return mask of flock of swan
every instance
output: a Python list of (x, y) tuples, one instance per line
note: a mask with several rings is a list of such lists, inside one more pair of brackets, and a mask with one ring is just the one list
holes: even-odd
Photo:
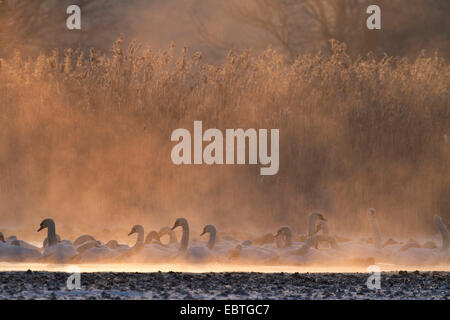
[[(230, 236), (219, 237), (215, 226), (210, 224), (205, 226), (199, 240), (190, 239), (189, 222), (184, 218), (178, 218), (172, 227), (164, 227), (157, 231), (151, 231), (145, 236), (144, 226), (134, 225), (127, 236), (136, 236), (136, 242), (132, 247), (114, 240), (102, 242), (90, 235), (82, 235), (73, 241), (61, 239), (57, 233), (54, 219), (44, 219), (39, 226), (38, 232), (47, 228), (47, 235), (41, 248), (12, 236), (6, 238), (0, 231), (0, 262), (44, 262), (67, 263), (112, 263), (116, 262), (145, 263), (157, 262), (161, 263), (180, 262), (201, 263), (205, 262), (295, 265), (313, 264), (317, 265), (357, 263), (367, 265), (381, 262), (405, 265), (437, 265), (450, 263), (449, 248), (450, 244), (448, 227), (439, 216), (434, 216), (434, 224), (441, 237), (441, 241), (427, 241), (422, 244), (413, 239), (403, 242), (384, 238), (380, 229), (375, 209), (371, 208), (368, 213), (372, 237), (366, 239), (352, 240), (337, 237), (330, 234), (327, 221), (322, 213), (313, 213), (309, 215), (306, 235), (294, 235), (290, 228), (286, 226), (280, 227), (275, 234), (267, 234), (251, 240), (238, 240)], [(175, 231), (178, 227), (183, 230), (180, 242)], [(171, 239), (166, 243), (161, 242), (162, 236)]]

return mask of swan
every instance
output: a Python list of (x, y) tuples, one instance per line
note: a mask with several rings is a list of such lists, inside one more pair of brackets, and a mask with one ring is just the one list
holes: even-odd
[(16, 262), (29, 261), (38, 261), (41, 257), (41, 253), (37, 250), (20, 246), (20, 242), (18, 240), (14, 240), (9, 243), (5, 240), (3, 233), (0, 232), (0, 261)]
[[(388, 262), (400, 264), (434, 264), (448, 259), (447, 250), (449, 243), (448, 231), (440, 216), (435, 216), (433, 220), (436, 228), (439, 232), (442, 238), (442, 247), (438, 248), (434, 242), (428, 241), (422, 246), (415, 239), (409, 239), (407, 243), (403, 244), (394, 240), (390, 239), (381, 246), (382, 238), (380, 229), (378, 225), (376, 213), (375, 209), (371, 208), (368, 213), (373, 235), (373, 242), (377, 251), (375, 252), (372, 251), (372, 255), (378, 259), (383, 259), (388, 261)], [(363, 254), (370, 250), (366, 248), (359, 253)]]
[(274, 235), (271, 233), (267, 233), (257, 238), (253, 239), (252, 243), (257, 244), (255, 245), (259, 245), (272, 244), (275, 240)]
[(173, 230), (181, 226), (182, 230), (182, 236), (179, 248), (177, 257), (181, 257), (191, 262), (203, 262), (214, 259), (214, 255), (211, 249), (215, 247), (214, 246), (216, 241), (216, 230), (214, 226), (210, 225), (205, 226), (201, 235), (208, 233), (210, 233), (210, 238), (208, 242), (207, 246), (197, 246), (189, 247), (189, 226), (188, 221), (184, 218), (177, 218), (171, 230)]
[[(316, 249), (318, 248), (319, 244), (324, 242), (329, 244), (329, 246), (333, 249), (340, 249), (336, 239), (329, 234), (328, 224), (327, 221), (322, 220), (317, 223), (315, 236), (316, 240), (316, 245), (317, 245)], [(318, 233), (322, 231), (322, 235)]]
[[(299, 247), (301, 248), (295, 247), (294, 249), (283, 252), (281, 252), (279, 262), (290, 264), (320, 263), (341, 260), (346, 256), (341, 252), (341, 248), (339, 247), (335, 238), (329, 235), (327, 221), (321, 213), (314, 212), (309, 215), (308, 220), (307, 236), (304, 243)], [(319, 249), (319, 243), (323, 242), (330, 244), (328, 249)]]
[(79, 236), (73, 243), (74, 246), (78, 246), (86, 242), (90, 241), (94, 241), (96, 240), (93, 236), (89, 235), (86, 234), (86, 235)]
[(40, 252), (41, 250), (40, 248), (36, 246), (19, 239), (14, 235), (7, 237), (5, 241), (4, 237), (2, 233), (1, 237), (3, 238), (3, 241), (0, 240), (0, 241), (10, 245), (20, 246), (21, 247), (30, 249), (35, 250)]
[(161, 238), (165, 235), (169, 235), (170, 239), (168, 244), (170, 245), (171, 244), (177, 243), (178, 241), (176, 234), (170, 227), (166, 226), (162, 228), (161, 228), (159, 232), (159, 238)]
[(130, 236), (137, 233), (137, 237), (135, 245), (128, 250), (121, 258), (127, 257), (135, 261), (143, 262), (144, 261), (159, 261), (166, 260), (170, 258), (172, 252), (166, 247), (160, 244), (153, 243), (145, 244), (144, 241), (144, 229), (142, 225), (134, 225), (128, 235)]
[(267, 248), (259, 247), (252, 244), (251, 242), (246, 241), (241, 244), (236, 245), (234, 248), (228, 250), (228, 258), (231, 260), (239, 260), (239, 262), (253, 264), (253, 263), (268, 264), (272, 264), (277, 262), (280, 256), (274, 251)]
[[(48, 237), (46, 237), (43, 242), (43, 248), (47, 247), (49, 244), (49, 242)], [(61, 242), (61, 239), (59, 235), (57, 234), (56, 233), (56, 238), (58, 243)]]
[(297, 250), (293, 251), (292, 254), (298, 255), (302, 256), (307, 254), (309, 251), (311, 247), (317, 248), (318, 246), (318, 240), (316, 236), (315, 235), (317, 231), (317, 221), (327, 221), (323, 216), (321, 213), (314, 212), (309, 215), (308, 221), (308, 225), (307, 238), (305, 243), (302, 247)]
[(67, 262), (78, 254), (77, 250), (74, 247), (70, 242), (66, 240), (58, 242), (57, 235), (56, 237), (55, 223), (53, 219), (47, 218), (42, 221), (39, 228), (37, 232), (47, 228), (47, 233), (48, 245), (44, 249), (43, 255), (43, 259), (58, 262)]
[(211, 250), (213, 249), (216, 243), (217, 234), (216, 229), (213, 225), (206, 225), (203, 230), (200, 236), (202, 236), (207, 233), (211, 234), (210, 235), (207, 245), (207, 248)]
[(293, 242), (293, 237), (292, 232), (290, 228), (286, 226), (279, 228), (276, 234), (274, 235), (276, 248), (275, 248), (280, 256), (280, 261), (283, 261), (284, 257), (288, 257), (298, 250), (304, 244), (297, 242)]
[(145, 239), (144, 244), (149, 244), (153, 243), (162, 245), (160, 239), (159, 233), (155, 231), (152, 231), (148, 233)]
[[(383, 238), (380, 227), (379, 226), (377, 214), (375, 208), (369, 208), (367, 213), (371, 231), (372, 235), (372, 242), (374, 245), (376, 249), (380, 249), (384, 248), (388, 246), (394, 246), (394, 248), (397, 248), (401, 243), (391, 238), (390, 238), (383, 243)], [(414, 241), (411, 242), (415, 242), (415, 239)]]
[(292, 233), (290, 228), (285, 226), (286, 227), (281, 227), (274, 236), (276, 243), (277, 248), (287, 248), (292, 246)]
[(116, 250), (123, 253), (129, 250), (130, 248), (128, 245), (124, 244), (119, 244), (117, 240), (110, 240), (105, 244), (108, 248)]
[(228, 238), (227, 240), (222, 238), (218, 239), (216, 227), (211, 224), (204, 226), (202, 233), (199, 235), (202, 236), (209, 233), (209, 238), (206, 247), (211, 251), (213, 255), (212, 259), (220, 261), (225, 262), (224, 260), (228, 260), (230, 250), (236, 245), (236, 240)]
[(107, 246), (101, 242), (96, 240), (92, 240), (90, 241), (86, 241), (75, 248), (79, 254), (71, 260), (82, 263), (91, 262), (106, 262), (113, 261), (121, 255), (121, 251), (119, 250), (113, 249)]
[[(270, 247), (274, 242), (281, 241), (276, 239), (280, 237), (280, 235), (266, 234), (254, 240), (255, 241), (246, 240), (241, 243), (236, 245), (230, 242), (234, 247), (228, 247), (226, 252), (228, 260), (239, 260), (239, 262), (252, 264), (253, 263), (269, 264), (277, 262), (280, 256)], [(262, 247), (254, 245), (254, 243), (263, 245)]]
[(377, 249), (381, 249), (382, 245), (382, 237), (377, 218), (376, 211), (374, 208), (369, 208), (368, 211), (368, 216), (370, 225), (372, 230), (373, 238), (373, 242), (375, 246)]
[(448, 228), (446, 226), (443, 222), (441, 217), (437, 215), (435, 215), (433, 220), (434, 220), (435, 227), (438, 229), (442, 238), (442, 245), (441, 250), (443, 251), (447, 251), (450, 245), (450, 240)]
[(433, 248), (432, 246), (426, 247), (413, 247), (406, 250), (401, 250), (392, 255), (392, 260), (396, 263), (404, 264), (425, 265), (444, 263), (447, 263), (449, 256), (449, 249), (450, 241), (449, 232), (446, 226), (443, 222), (441, 217), (436, 214), (433, 218), (433, 222), (435, 227), (439, 233), (442, 239), (442, 243), (440, 247), (437, 246)]
[(274, 237), (275, 239), (275, 243), (278, 249), (282, 249), (289, 248), (292, 246), (292, 232), (290, 228), (288, 227), (280, 227)]

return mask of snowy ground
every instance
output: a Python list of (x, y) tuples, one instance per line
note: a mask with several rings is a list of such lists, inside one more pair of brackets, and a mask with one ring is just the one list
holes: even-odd
[(68, 290), (66, 284), (69, 274), (58, 272), (0, 272), (0, 299), (450, 299), (450, 272), (408, 272), (404, 271), (381, 273), (381, 289), (376, 291), (369, 290), (365, 284), (369, 274), (363, 273), (190, 273), (167, 272), (145, 273), (117, 273), (111, 272), (81, 273), (81, 290)]

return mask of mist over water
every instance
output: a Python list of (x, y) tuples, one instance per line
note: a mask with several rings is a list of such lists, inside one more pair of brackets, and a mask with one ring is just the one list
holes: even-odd
[[(176, 218), (185, 217), (190, 221), (193, 237), (198, 237), (204, 225), (212, 223), (222, 232), (243, 238), (275, 231), (279, 226), (288, 225), (297, 233), (305, 234), (308, 214), (320, 210), (328, 219), (332, 233), (352, 235), (369, 232), (366, 212), (369, 207), (377, 208), (381, 229), (387, 234), (407, 237), (413, 235), (429, 236), (436, 233), (431, 220), (436, 213), (446, 221), (450, 221), (450, 126), (448, 57), (426, 55), (410, 61), (400, 58), (374, 58), (370, 56), (358, 60), (348, 55), (343, 46), (336, 43), (331, 54), (302, 55), (292, 63), (279, 49), (261, 51), (263, 45), (253, 47), (250, 52), (235, 51), (224, 58), (220, 51), (211, 49), (196, 36), (187, 14), (177, 16), (177, 10), (207, 12), (218, 18), (217, 7), (191, 2), (181, 9), (177, 5), (154, 1), (150, 5), (140, 2), (137, 6), (126, 8), (124, 20), (135, 18), (122, 29), (126, 35), (125, 43), (117, 43), (111, 51), (76, 51), (75, 47), (98, 43), (84, 34), (70, 44), (75, 50), (56, 53), (44, 49), (42, 55), (29, 58), (11, 54), (0, 62), (0, 218), (4, 234), (16, 233), (26, 239), (42, 241), (44, 236), (35, 232), (42, 218), (50, 217), (55, 220), (58, 234), (72, 240), (80, 234), (90, 233), (103, 240), (116, 239), (133, 243), (126, 235), (134, 224), (143, 224), (147, 231), (173, 225)], [(278, 175), (261, 177), (258, 166), (241, 165), (231, 166), (175, 166), (169, 157), (174, 143), (170, 141), (170, 133), (177, 128), (186, 128), (192, 132), (194, 119), (203, 121), (204, 129), (251, 128), (280, 129), (280, 169)], [(223, 35), (237, 34), (231, 18), (219, 23), (216, 30)], [(119, 32), (113, 31), (98, 40), (99, 47), (104, 49)], [(141, 49), (126, 46), (134, 37), (144, 43)], [(192, 42), (192, 49), (182, 49)], [(94, 16), (87, 15), (90, 24)]]

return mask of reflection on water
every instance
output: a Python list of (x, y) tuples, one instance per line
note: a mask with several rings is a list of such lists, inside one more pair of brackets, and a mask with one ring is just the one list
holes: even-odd
[[(278, 273), (282, 272), (289, 273), (341, 273), (366, 272), (366, 268), (359, 266), (281, 266), (245, 265), (217, 264), (197, 264), (193, 265), (181, 264), (87, 264), (81, 264), (77, 265), (82, 272), (165, 272), (171, 271), (176, 272), (202, 273), (207, 272), (247, 272)], [(68, 272), (69, 267), (74, 265), (56, 264), (26, 263), (0, 263), (0, 271), (26, 271), (29, 269), (33, 271)], [(410, 271), (445, 271), (450, 272), (450, 265), (428, 266), (406, 266), (387, 264), (377, 264), (382, 271), (397, 271), (401, 270)]]

